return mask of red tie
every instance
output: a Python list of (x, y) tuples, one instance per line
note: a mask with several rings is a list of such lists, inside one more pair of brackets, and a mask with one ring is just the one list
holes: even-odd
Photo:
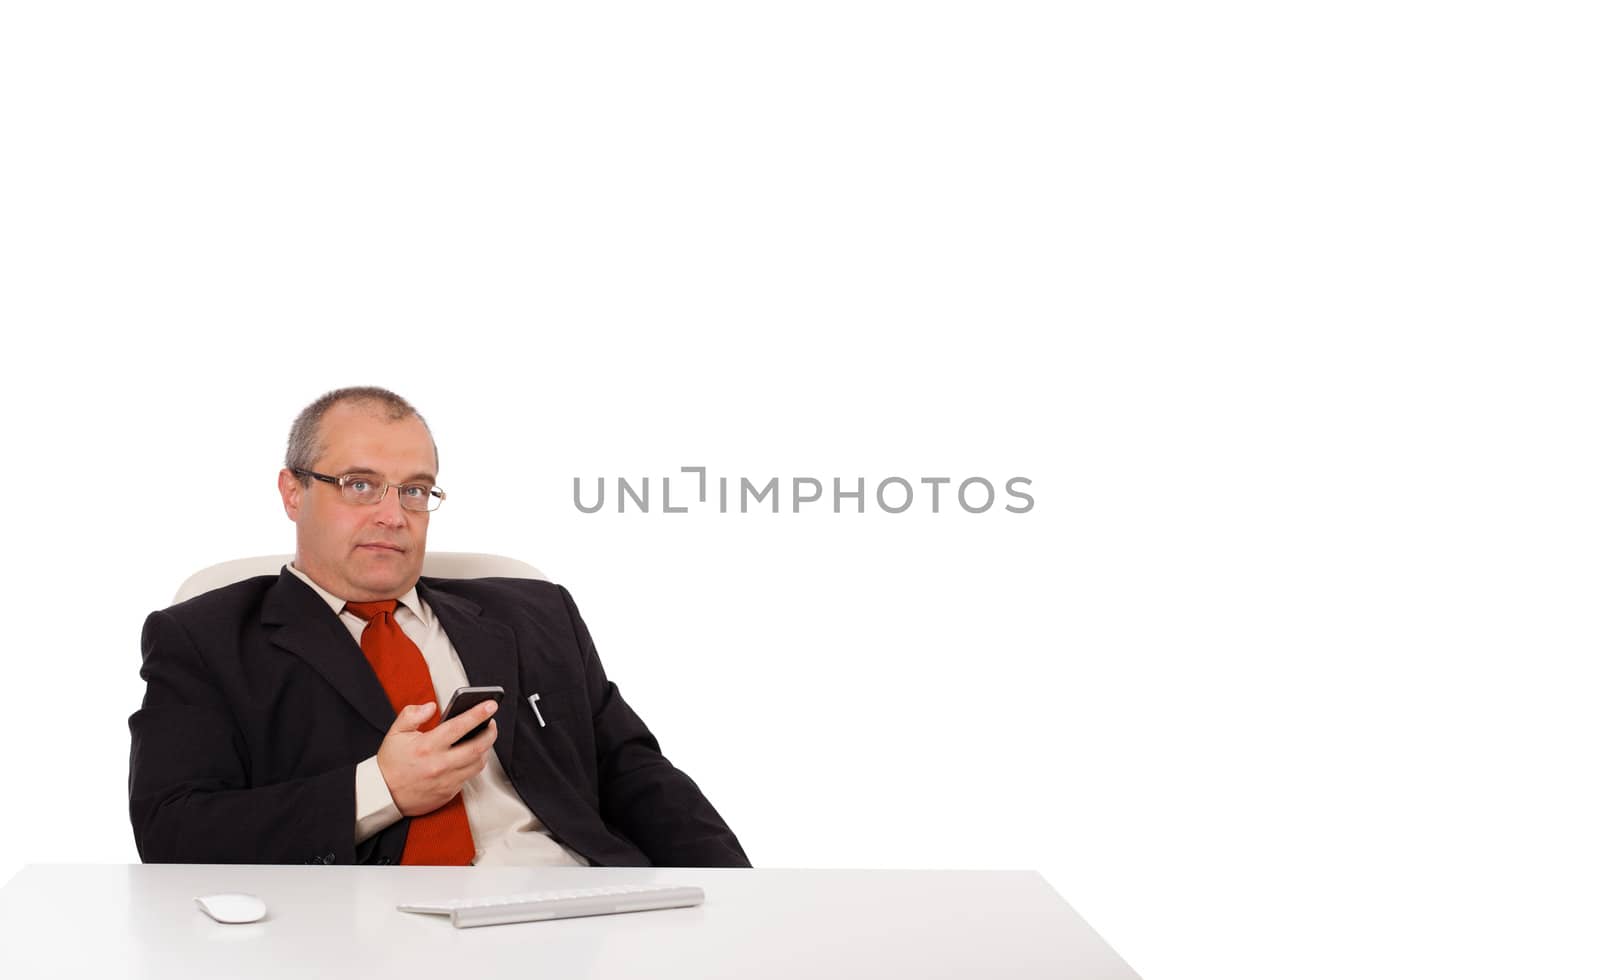
[[(364, 603), (346, 602), (346, 609), (367, 622), (360, 640), (361, 649), (387, 694), (391, 706), (397, 713), (407, 705), (437, 701), (429, 670), (420, 650), (395, 622), (396, 599)], [(428, 814), (413, 816), (400, 863), (410, 865), (469, 865), (476, 853), (462, 796), (458, 793), (444, 805)], [(439, 723), (437, 710), (418, 730), (429, 731)]]

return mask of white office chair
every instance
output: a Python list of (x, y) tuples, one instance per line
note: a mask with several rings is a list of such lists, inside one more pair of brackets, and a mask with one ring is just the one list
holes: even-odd
[[(503, 577), (546, 580), (547, 576), (530, 564), (508, 557), (490, 554), (457, 552), (426, 552), (421, 574), (428, 577), (457, 578)], [(175, 604), (209, 591), (255, 576), (279, 574), (281, 568), (292, 560), (292, 554), (247, 557), (219, 563), (198, 571), (183, 582), (174, 599)]]

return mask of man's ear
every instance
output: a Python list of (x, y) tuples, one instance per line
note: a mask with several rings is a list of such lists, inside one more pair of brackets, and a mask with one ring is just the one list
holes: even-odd
[(278, 486), (285, 511), (290, 520), (297, 522), (301, 501), (301, 496), (306, 489), (290, 469), (284, 468), (278, 473)]

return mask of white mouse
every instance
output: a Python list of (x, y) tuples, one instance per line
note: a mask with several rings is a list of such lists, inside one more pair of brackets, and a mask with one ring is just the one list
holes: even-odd
[(219, 923), (236, 924), (255, 922), (265, 916), (267, 909), (265, 903), (253, 895), (238, 893), (222, 893), (196, 897), (195, 902), (206, 914)]

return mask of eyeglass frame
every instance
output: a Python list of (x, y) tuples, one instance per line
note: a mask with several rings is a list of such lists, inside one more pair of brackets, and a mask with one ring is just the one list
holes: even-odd
[[(341, 498), (357, 506), (377, 506), (386, 499), (388, 489), (392, 487), (404, 488), (408, 486), (425, 487), (430, 498), (438, 500), (438, 505), (431, 508), (425, 507), (419, 510), (405, 506), (405, 497), (399, 497), (402, 509), (415, 513), (433, 513), (447, 498), (446, 492), (436, 486), (417, 483), (403, 483), (397, 484), (380, 481), (370, 474), (355, 473), (333, 476), (299, 468), (291, 468), (291, 472), (299, 476), (310, 477), (323, 482), (335, 485), (340, 489)], [(347, 481), (363, 479), (369, 482), (383, 482), (383, 489), (378, 499), (369, 504), (348, 500), (344, 493)]]

